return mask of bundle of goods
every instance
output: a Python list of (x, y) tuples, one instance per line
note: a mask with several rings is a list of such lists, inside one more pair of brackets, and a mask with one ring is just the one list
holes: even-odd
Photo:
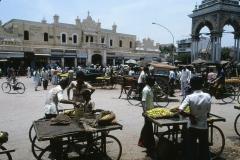
[(170, 112), (170, 111), (164, 108), (157, 108), (147, 111), (147, 114), (148, 116), (153, 118), (156, 119), (172, 118), (179, 117), (177, 113)]
[[(170, 111), (173, 112), (177, 112), (177, 111), (180, 106), (181, 105), (177, 105), (170, 107)], [(189, 113), (190, 111), (190, 109), (188, 105), (187, 108), (183, 111)]]
[(101, 111), (99, 115), (98, 116), (98, 125), (105, 126), (117, 124), (117, 122), (115, 114), (111, 111)]

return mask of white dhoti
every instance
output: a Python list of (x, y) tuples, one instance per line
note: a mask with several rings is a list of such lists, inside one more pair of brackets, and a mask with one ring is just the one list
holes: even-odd
[(184, 92), (185, 87), (187, 87), (187, 82), (185, 81), (181, 81), (181, 91), (180, 95), (184, 96), (182, 95), (186, 94)]

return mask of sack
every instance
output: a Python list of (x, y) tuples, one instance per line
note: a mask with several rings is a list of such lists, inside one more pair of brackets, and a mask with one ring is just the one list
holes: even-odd
[(8, 133), (6, 132), (0, 131), (0, 143), (6, 143), (8, 140)]
[(178, 108), (179, 110), (180, 105), (175, 105), (171, 107), (170, 106), (170, 111), (173, 112), (177, 112)]
[[(98, 116), (98, 125), (104, 126), (113, 125), (111, 124), (116, 124), (117, 122), (115, 118), (115, 114), (111, 111), (101, 111), (99, 115)], [(107, 115), (109, 114), (109, 116), (107, 118), (103, 119), (102, 118)]]

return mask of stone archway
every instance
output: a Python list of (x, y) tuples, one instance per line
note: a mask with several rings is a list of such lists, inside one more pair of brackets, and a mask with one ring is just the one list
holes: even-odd
[(92, 57), (92, 64), (97, 64), (102, 65), (102, 55), (98, 54), (94, 54)]
[(234, 29), (234, 33), (233, 31), (235, 41), (234, 44), (234, 48), (235, 52), (234, 56), (235, 60), (240, 61), (240, 55), (239, 57), (240, 48), (239, 50), (240, 44), (240, 12), (239, 8), (240, 6), (238, 1), (232, 0), (225, 1), (223, 0), (204, 0), (201, 5), (197, 6), (193, 12), (189, 17), (192, 18), (192, 30), (191, 34), (192, 38), (192, 50), (191, 57), (192, 61), (198, 59), (198, 43), (200, 34), (200, 30), (205, 26), (209, 28), (210, 32), (209, 34), (211, 38), (210, 37), (211, 42), (209, 42), (211, 49), (211, 59), (220, 61), (221, 59), (221, 43), (222, 33), (224, 33), (223, 29), (225, 25), (231, 25)]

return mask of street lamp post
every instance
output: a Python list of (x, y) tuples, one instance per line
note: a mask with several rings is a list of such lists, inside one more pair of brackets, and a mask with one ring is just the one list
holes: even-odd
[(173, 41), (173, 46), (172, 50), (173, 54), (173, 62), (172, 63), (174, 67), (174, 37), (172, 33), (165, 27), (157, 23), (155, 23), (153, 22), (152, 24), (158, 25), (164, 28), (172, 35)]

